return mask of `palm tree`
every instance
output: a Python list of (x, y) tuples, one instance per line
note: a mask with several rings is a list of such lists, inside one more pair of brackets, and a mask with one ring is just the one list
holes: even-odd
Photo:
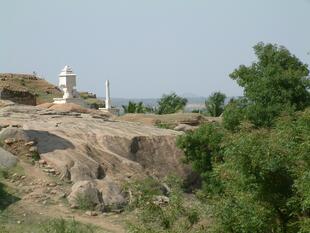
[(135, 103), (136, 102), (129, 101), (128, 105), (122, 105), (123, 110), (124, 108), (124, 113), (144, 113), (146, 112), (146, 108), (144, 107), (143, 102)]
[(209, 114), (214, 117), (218, 117), (219, 116), (223, 113), (224, 109), (224, 105), (226, 97), (226, 95), (220, 92), (216, 92), (214, 93), (208, 97), (209, 98), (205, 101), (205, 105)]

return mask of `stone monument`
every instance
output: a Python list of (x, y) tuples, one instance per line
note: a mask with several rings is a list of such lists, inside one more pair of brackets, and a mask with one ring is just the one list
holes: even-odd
[(105, 92), (106, 96), (105, 103), (105, 108), (99, 108), (99, 110), (106, 112), (107, 112), (117, 115), (119, 114), (119, 109), (115, 108), (113, 108), (111, 104), (110, 89), (110, 84), (109, 80), (106, 80), (105, 85)]
[(75, 74), (70, 66), (66, 65), (62, 70), (60, 74), (59, 75), (59, 87), (62, 91), (64, 93), (62, 98), (54, 98), (54, 103), (57, 104), (61, 104), (72, 103), (80, 105), (84, 107), (86, 106), (85, 102), (81, 99), (77, 91), (76, 90), (76, 74)]

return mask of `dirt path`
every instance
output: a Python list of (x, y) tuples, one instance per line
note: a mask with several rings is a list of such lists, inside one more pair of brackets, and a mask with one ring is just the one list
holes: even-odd
[(24, 169), (20, 175), (16, 174), (13, 176), (17, 179), (8, 179), (7, 185), (15, 189), (20, 191), (22, 198), (11, 206), (9, 207), (14, 210), (23, 210), (37, 216), (41, 216), (46, 219), (47, 218), (54, 219), (56, 218), (73, 219), (86, 224), (91, 224), (101, 228), (108, 233), (125, 233), (124, 224), (124, 217), (120, 214), (114, 214), (108, 215), (98, 214), (98, 216), (88, 216), (83, 212), (78, 210), (70, 209), (66, 203), (66, 199), (59, 197), (70, 192), (70, 184), (64, 184), (59, 180), (57, 176), (53, 176), (44, 172), (42, 167), (32, 165), (24, 161), (20, 161), (19, 165)]
[(43, 206), (39, 204), (34, 204), (28, 201), (25, 201), (18, 204), (21, 205), (25, 208), (29, 208), (33, 212), (35, 212), (44, 217), (53, 218), (75, 219), (80, 222), (87, 224), (91, 224), (101, 228), (108, 233), (124, 233), (126, 232), (122, 226), (116, 224), (115, 222), (119, 220), (119, 215), (103, 216), (104, 215), (92, 216), (88, 216), (83, 213), (70, 211), (68, 208), (61, 206), (57, 205)]

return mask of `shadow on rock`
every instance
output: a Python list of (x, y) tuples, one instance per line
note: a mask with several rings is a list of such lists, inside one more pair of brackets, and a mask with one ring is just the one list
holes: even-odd
[(0, 211), (4, 210), (5, 209), (10, 205), (20, 200), (21, 199), (13, 195), (6, 192), (4, 188), (4, 186), (1, 182), (0, 185)]
[(27, 135), (31, 140), (35, 140), (37, 143), (39, 153), (46, 153), (51, 152), (57, 150), (62, 150), (71, 149), (75, 148), (73, 144), (69, 141), (68, 140), (58, 136), (54, 134), (49, 133), (48, 131), (28, 130), (24, 130)]

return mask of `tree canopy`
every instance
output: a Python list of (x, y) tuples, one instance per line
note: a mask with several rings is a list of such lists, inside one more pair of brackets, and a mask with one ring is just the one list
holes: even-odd
[(131, 101), (129, 101), (128, 105), (122, 105), (123, 111), (124, 109), (124, 113), (144, 113), (146, 112), (146, 108), (143, 104), (143, 102), (136, 103)]
[(302, 110), (309, 106), (310, 106), (310, 96), (309, 89), (310, 87), (309, 72), (307, 65), (302, 63), (298, 58), (290, 53), (285, 47), (271, 44), (259, 43), (253, 47), (258, 60), (249, 66), (242, 65), (229, 75), (234, 80), (236, 80), (239, 85), (244, 88), (244, 97), (247, 99), (248, 103), (246, 110), (247, 119), (258, 126), (271, 126), (275, 118), (282, 112), (290, 109), (295, 110)]
[(220, 92), (215, 92), (209, 96), (205, 103), (205, 105), (210, 116), (216, 117), (220, 116), (223, 112), (224, 111), (224, 107), (226, 96), (226, 95)]
[(177, 144), (184, 152), (186, 162), (191, 164), (193, 169), (203, 178), (203, 185), (199, 193), (202, 198), (212, 205), (210, 211), (214, 219), (208, 231), (216, 233), (263, 233), (267, 232), (280, 233), (306, 233), (310, 231), (310, 113), (309, 78), (305, 77), (309, 74), (307, 66), (283, 47), (275, 45), (259, 43), (254, 48), (258, 61), (247, 67), (242, 65), (230, 75), (244, 90), (244, 97), (233, 99), (225, 108), (223, 116), (223, 123), (209, 123), (200, 127), (196, 131), (187, 133), (179, 137)]
[(175, 93), (173, 93), (168, 95), (164, 94), (158, 102), (158, 106), (157, 113), (160, 114), (170, 114), (175, 113), (181, 110), (183, 110), (187, 103), (187, 99), (179, 96)]
[(309, 183), (310, 177), (310, 108), (302, 112), (297, 112), (289, 116), (283, 117), (277, 120), (273, 129), (255, 129), (244, 126), (236, 133), (227, 132), (219, 125), (208, 124), (201, 127), (196, 131), (180, 137), (177, 144), (185, 152), (186, 161), (192, 164), (194, 170), (200, 174), (204, 181), (203, 192), (207, 201), (212, 204), (212, 212), (214, 216), (213, 232), (242, 233), (268, 232), (303, 233), (310, 232), (310, 187)]

